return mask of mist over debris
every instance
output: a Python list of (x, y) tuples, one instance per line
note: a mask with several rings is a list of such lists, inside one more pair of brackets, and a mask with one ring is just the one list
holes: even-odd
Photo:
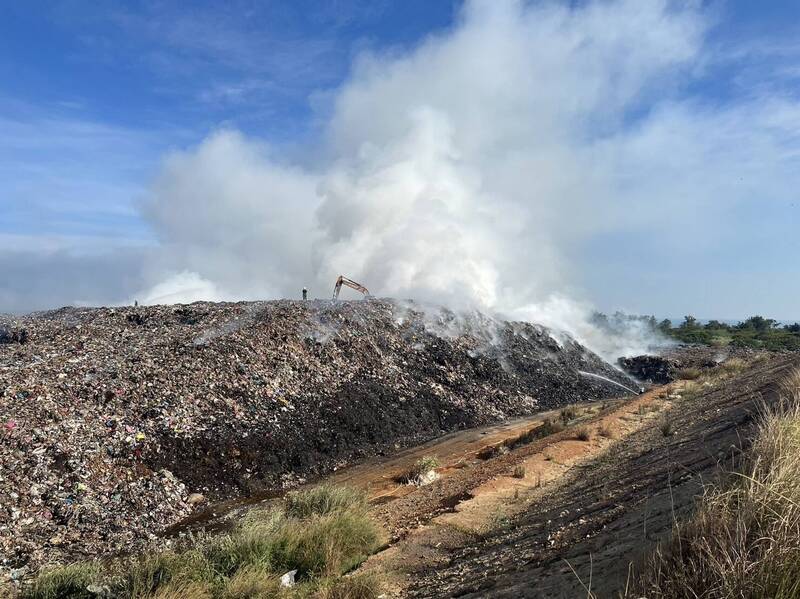
[[(562, 329), (606, 354), (641, 351), (649, 341), (638, 337), (612, 342), (588, 322), (592, 304), (581, 288), (588, 246), (607, 233), (658, 226), (665, 252), (698, 241), (692, 222), (670, 227), (682, 214), (715, 215), (708, 222), (719, 222), (720, 198), (733, 206), (750, 192), (729, 182), (742, 175), (764, 182), (764, 197), (786, 196), (786, 174), (770, 176), (792, 157), (785, 149), (800, 111), (790, 101), (762, 103), (755, 97), (711, 112), (672, 92), (712, 58), (704, 46), (710, 20), (697, 3), (618, 1), (565, 4), (467, 1), (450, 31), (430, 36), (415, 47), (357, 56), (349, 77), (317, 112), (321, 130), (314, 143), (292, 155), (232, 129), (215, 130), (200, 145), (169, 155), (142, 209), (161, 247), (144, 268), (149, 287), (132, 296), (146, 303), (185, 302), (202, 299), (263, 299), (297, 296), (304, 285), (314, 297), (326, 297), (338, 273), (365, 283), (375, 295), (420, 300), (459, 309), (479, 309), (505, 317), (535, 321)], [(703, 233), (708, 240), (716, 236), (713, 223)]]

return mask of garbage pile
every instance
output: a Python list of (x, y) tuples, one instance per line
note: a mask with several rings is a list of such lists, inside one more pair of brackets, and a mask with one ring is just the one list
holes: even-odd
[(650, 355), (641, 355), (636, 357), (619, 358), (618, 363), (621, 368), (635, 378), (641, 381), (656, 384), (667, 384), (675, 379), (677, 368), (677, 362), (660, 356)]
[(16, 578), (28, 576), (45, 563), (142, 548), (199, 504), (294, 484), (360, 458), (419, 443), (446, 432), (575, 402), (619, 395), (621, 388), (597, 378), (582, 376), (577, 371), (593, 372), (628, 385), (626, 377), (568, 337), (559, 338), (535, 324), (502, 322), (479, 314), (462, 315), (406, 303), (378, 300), (357, 302), (287, 301), (89, 309), (69, 308), (30, 315), (7, 323), (5, 330), (26, 331), (25, 342), (0, 344), (0, 575)]

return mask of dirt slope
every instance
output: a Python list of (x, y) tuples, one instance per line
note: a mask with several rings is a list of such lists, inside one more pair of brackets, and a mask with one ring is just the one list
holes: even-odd
[(614, 385), (578, 374), (579, 370), (597, 373), (628, 384), (632, 383), (579, 344), (531, 324), (501, 322), (479, 314), (461, 316), (442, 310), (423, 310), (413, 304), (379, 300), (366, 302), (277, 302), (57, 310), (0, 323), (8, 332), (0, 345), (0, 549), (6, 568), (34, 567), (43, 561), (137, 547), (190, 512), (187, 495), (198, 491), (212, 501), (295, 483), (353, 461), (426, 441), (447, 432), (523, 415), (568, 403), (618, 395), (623, 391)]
[(433, 535), (427, 560), (419, 560), (409, 579), (411, 583), (405, 594), (414, 597), (510, 597), (569, 598), (586, 596), (589, 585), (597, 598), (615, 597), (624, 587), (630, 568), (659, 540), (668, 536), (675, 518), (681, 518), (691, 510), (703, 483), (714, 479), (725, 465), (730, 468), (745, 442), (760, 402), (776, 400), (776, 383), (799, 360), (785, 356), (762, 362), (758, 366), (705, 394), (675, 402), (666, 414), (676, 433), (666, 438), (655, 424), (627, 435), (599, 458), (578, 465), (509, 524), (481, 539), (456, 539), (444, 557), (433, 548), (450, 540)]

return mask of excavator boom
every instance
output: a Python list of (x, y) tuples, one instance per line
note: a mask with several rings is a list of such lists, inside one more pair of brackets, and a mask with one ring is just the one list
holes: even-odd
[(363, 294), (365, 298), (370, 296), (369, 290), (362, 285), (346, 277), (340, 275), (337, 279), (334, 288), (333, 295), (333, 299), (338, 299), (341, 289), (343, 285), (351, 288)]

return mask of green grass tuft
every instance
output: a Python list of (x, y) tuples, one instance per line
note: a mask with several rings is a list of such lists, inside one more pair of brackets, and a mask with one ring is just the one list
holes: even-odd
[(260, 567), (251, 565), (240, 568), (233, 577), (228, 580), (222, 593), (222, 599), (258, 599), (279, 597), (282, 589), (280, 582), (280, 576)]
[(376, 599), (382, 595), (384, 583), (380, 577), (374, 573), (368, 573), (359, 575), (349, 576), (323, 582), (314, 599)]
[(311, 574), (318, 575), (340, 574), (348, 571), (360, 563), (380, 545), (380, 539), (378, 529), (372, 521), (363, 514), (347, 512), (336, 512), (322, 516), (318, 516), (306, 521), (289, 520), (276, 531), (273, 540), (271, 560), (274, 571), (285, 571), (297, 569), (300, 576)]
[(306, 518), (316, 515), (324, 515), (336, 511), (350, 509), (364, 510), (368, 502), (364, 493), (347, 487), (337, 487), (330, 485), (322, 485), (306, 491), (288, 493), (284, 500), (284, 510), (287, 517)]
[(166, 551), (159, 553), (147, 554), (139, 558), (130, 560), (124, 569), (121, 583), (117, 589), (120, 596), (137, 598), (148, 597), (159, 589), (169, 586), (172, 593), (177, 593), (179, 589), (192, 583), (211, 586), (218, 585), (222, 577), (201, 549), (193, 548), (182, 552)]
[(60, 599), (64, 598), (77, 599), (89, 599), (97, 596), (88, 591), (86, 587), (97, 583), (101, 576), (101, 568), (98, 562), (78, 562), (72, 564), (48, 569), (40, 573), (31, 587), (21, 594), (24, 599)]

